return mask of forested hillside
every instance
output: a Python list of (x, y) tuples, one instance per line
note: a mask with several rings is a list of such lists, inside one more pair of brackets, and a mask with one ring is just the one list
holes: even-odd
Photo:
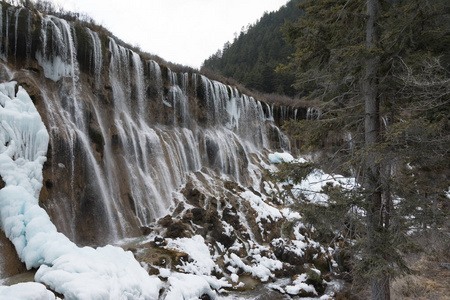
[[(342, 233), (344, 245), (346, 233), (351, 238), (347, 248), (353, 256), (351, 274), (371, 289), (371, 299), (388, 300), (394, 292), (391, 284), (395, 278), (417, 268), (415, 264), (407, 264), (407, 257), (419, 235), (430, 242), (421, 250), (439, 261), (448, 259), (448, 234), (450, 137), (450, 2), (439, 0), (401, 0), (397, 1), (367, 0), (348, 1), (344, 0), (309, 0), (301, 3), (299, 8), (307, 12), (295, 22), (284, 27), (287, 39), (296, 49), (287, 65), (278, 68), (296, 74), (294, 87), (304, 95), (304, 100), (315, 100), (321, 113), (317, 119), (292, 122), (284, 127), (297, 136), (305, 151), (321, 151), (333, 141), (333, 153), (320, 161), (322, 167), (327, 159), (334, 168), (344, 168), (356, 178), (361, 187), (360, 192), (329, 189), (331, 205), (326, 207), (304, 203), (301, 211), (311, 210), (310, 220), (318, 228), (324, 229), (323, 236)], [(430, 252), (438, 243), (446, 244), (447, 252)], [(295, 166), (287, 179), (298, 175), (300, 168)], [(335, 224), (331, 217), (341, 209)], [(442, 299), (421, 294), (419, 298)], [(359, 298), (369, 299), (367, 293)], [(398, 293), (393, 299), (399, 299)]]
[(231, 77), (248, 88), (260, 91), (266, 93), (276, 93), (285, 95), (294, 96), (296, 92), (292, 87), (294, 80), (294, 75), (287, 73), (274, 72), (280, 63), (286, 63), (288, 58), (294, 51), (294, 47), (285, 42), (281, 28), (285, 25), (285, 21), (296, 21), (302, 12), (295, 6), (302, 0), (292, 0), (276, 12), (266, 13), (256, 24), (248, 26), (246, 30), (244, 28), (232, 43), (227, 42), (222, 50), (219, 50), (204, 62), (203, 68), (212, 70), (226, 77)]

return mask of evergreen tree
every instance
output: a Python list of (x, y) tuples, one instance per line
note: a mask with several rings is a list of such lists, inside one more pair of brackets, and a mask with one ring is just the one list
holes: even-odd
[[(299, 126), (289, 123), (290, 130), (306, 129), (298, 135), (320, 138), (324, 135), (323, 131), (338, 128), (351, 135), (351, 147), (359, 154), (356, 159), (352, 156), (353, 171), (364, 188), (365, 199), (361, 205), (366, 211), (366, 222), (367, 230), (360, 270), (367, 275), (371, 285), (372, 299), (389, 299), (389, 281), (399, 270), (402, 263), (397, 257), (395, 234), (398, 227), (392, 225), (391, 217), (398, 216), (396, 210), (415, 202), (410, 199), (411, 191), (405, 190), (405, 186), (410, 186), (425, 207), (431, 201), (433, 220), (437, 221), (435, 195), (442, 194), (444, 188), (449, 186), (448, 176), (443, 169), (448, 169), (449, 161), (448, 151), (450, 144), (449, 118), (450, 100), (449, 88), (450, 68), (450, 24), (449, 19), (450, 3), (440, 0), (400, 0), (394, 1), (372, 0), (318, 0), (301, 3), (299, 7), (307, 13), (296, 22), (287, 24), (284, 31), (288, 40), (297, 48), (288, 64), (280, 66), (279, 70), (290, 71), (296, 74), (295, 87), (308, 99), (319, 100), (323, 112), (320, 120), (301, 122)], [(405, 198), (394, 208), (392, 200), (393, 196)], [(426, 159), (431, 148), (436, 154), (436, 159)], [(427, 172), (427, 166), (432, 170), (442, 170), (444, 174), (435, 171)]]
[(275, 70), (280, 63), (287, 63), (287, 57), (295, 50), (292, 46), (285, 42), (281, 29), (286, 20), (294, 21), (301, 15), (302, 11), (296, 9), (295, 5), (303, 0), (292, 0), (277, 12), (265, 13), (263, 17), (255, 24), (242, 29), (240, 33), (232, 43), (227, 42), (221, 51), (209, 57), (203, 64), (203, 68), (211, 70), (224, 76), (233, 78), (248, 88), (260, 91), (266, 93), (276, 93), (290, 96), (294, 96), (296, 92), (292, 87), (294, 80), (293, 74), (287, 73), (278, 73)]

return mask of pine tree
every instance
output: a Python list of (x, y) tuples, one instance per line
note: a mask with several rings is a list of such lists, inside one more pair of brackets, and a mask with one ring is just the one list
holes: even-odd
[[(429, 163), (437, 167), (439, 163), (448, 163), (449, 129), (449, 103), (450, 54), (448, 44), (450, 40), (449, 3), (441, 0), (403, 0), (394, 1), (372, 0), (319, 0), (303, 2), (299, 7), (307, 13), (295, 23), (286, 24), (285, 31), (287, 40), (297, 48), (289, 64), (280, 66), (280, 70), (293, 71), (296, 75), (295, 87), (308, 99), (319, 100), (323, 112), (321, 120), (302, 122), (300, 126), (304, 129), (306, 123), (315, 123), (312, 128), (307, 129), (299, 135), (322, 136), (327, 134), (317, 132), (323, 129), (341, 128), (341, 132), (350, 133), (352, 146), (359, 154), (349, 162), (353, 164), (354, 173), (364, 188), (365, 199), (361, 205), (365, 208), (367, 229), (360, 270), (369, 277), (373, 299), (389, 299), (389, 280), (401, 269), (402, 263), (396, 250), (395, 229), (391, 225), (391, 218), (398, 215), (392, 202), (392, 197), (409, 196), (403, 188), (409, 181), (409, 186), (413, 185), (423, 203), (438, 194), (449, 184), (448, 175), (441, 175), (438, 185), (424, 179), (431, 175), (423, 168)], [(427, 150), (432, 143), (439, 157), (435, 160), (426, 160)], [(432, 210), (436, 214), (436, 201), (430, 199)], [(407, 197), (397, 207), (413, 202)], [(417, 132), (419, 124), (423, 124), (421, 132)], [(421, 115), (418, 108), (422, 108), (426, 115)], [(438, 134), (433, 128), (441, 130)], [(291, 129), (296, 127), (290, 123)]]

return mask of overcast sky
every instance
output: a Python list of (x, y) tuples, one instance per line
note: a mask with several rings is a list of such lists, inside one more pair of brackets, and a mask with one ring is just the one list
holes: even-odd
[(266, 12), (276, 11), (289, 0), (52, 0), (68, 10), (87, 13), (98, 23), (104, 26), (119, 38), (132, 45), (139, 46), (146, 52), (157, 55), (168, 61), (193, 67), (199, 68), (203, 61), (222, 47), (225, 42), (233, 40), (235, 32), (239, 33), (242, 27), (259, 19)]

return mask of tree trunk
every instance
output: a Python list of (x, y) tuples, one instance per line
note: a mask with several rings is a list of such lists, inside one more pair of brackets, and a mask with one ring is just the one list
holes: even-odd
[(377, 0), (367, 0), (366, 49), (368, 53), (365, 63), (365, 76), (362, 83), (362, 93), (365, 104), (365, 147), (367, 154), (365, 162), (365, 173), (364, 184), (367, 194), (367, 202), (371, 205), (367, 215), (368, 219), (368, 257), (375, 263), (374, 268), (379, 270), (372, 270), (371, 283), (371, 288), (372, 300), (390, 300), (389, 283), (389, 277), (381, 271), (383, 262), (375, 258), (381, 253), (375, 253), (383, 243), (383, 236), (384, 224), (382, 206), (382, 188), (380, 164), (377, 154), (377, 145), (380, 141), (380, 106), (378, 94), (378, 89), (377, 76), (380, 65), (380, 58), (376, 53), (378, 42), (377, 25), (379, 4)]

